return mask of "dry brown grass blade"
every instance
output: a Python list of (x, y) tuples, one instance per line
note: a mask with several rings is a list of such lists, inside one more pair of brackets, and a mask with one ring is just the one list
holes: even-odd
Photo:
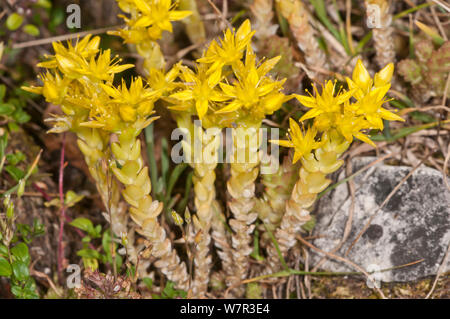
[(432, 0), (433, 2), (437, 4), (443, 8), (448, 12), (450, 13), (450, 6), (442, 1), (438, 0)]

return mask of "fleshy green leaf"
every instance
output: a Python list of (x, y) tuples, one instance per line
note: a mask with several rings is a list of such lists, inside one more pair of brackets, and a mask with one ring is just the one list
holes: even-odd
[(36, 6), (38, 6), (46, 9), (50, 9), (52, 6), (52, 4), (50, 0), (39, 0), (36, 2)]
[(94, 227), (92, 222), (89, 219), (80, 217), (82, 218), (78, 218), (69, 223), (71, 225), (82, 230), (88, 232), (86, 233), (91, 233), (94, 231)]
[[(8, 255), (8, 250), (6, 246), (2, 244), (0, 244), (0, 257), (7, 257)], [(0, 235), (0, 239), (1, 241), (1, 237)]]
[(16, 109), (14, 105), (7, 103), (5, 104), (0, 104), (0, 115), (11, 115), (15, 110)]
[(87, 249), (78, 250), (77, 255), (84, 258), (95, 259), (100, 259), (101, 257), (100, 253), (98, 251), (91, 249), (87, 248)]
[(23, 243), (19, 243), (11, 249), (11, 252), (15, 259), (23, 262), (28, 265), (30, 261), (30, 257), (29, 252), (27, 245)]
[(22, 25), (24, 18), (20, 15), (16, 13), (12, 13), (7, 19), (6, 22), (6, 26), (9, 30), (13, 31), (16, 30)]
[(74, 192), (70, 190), (66, 192), (65, 198), (65, 202), (66, 206), (71, 207), (73, 206), (84, 198), (84, 195), (79, 195)]
[(32, 36), (39, 36), (40, 32), (38, 28), (34, 25), (30, 24), (26, 24), (28, 25), (25, 25), (23, 30), (28, 34)]
[(29, 271), (28, 266), (25, 262), (17, 260), (15, 261), (13, 261), (12, 266), (13, 273), (15, 278), (20, 281), (22, 281), (26, 280), (29, 276)]
[(11, 266), (10, 264), (5, 258), (1, 257), (0, 258), (0, 276), (4, 276), (7, 277), (11, 276), (12, 272)]
[(7, 165), (5, 168), (5, 169), (17, 182), (25, 176), (25, 172), (18, 168), (12, 165)]
[(19, 109), (13, 114), (13, 118), (20, 124), (22, 124), (28, 122), (30, 119), (30, 115), (26, 113), (26, 112), (21, 109)]

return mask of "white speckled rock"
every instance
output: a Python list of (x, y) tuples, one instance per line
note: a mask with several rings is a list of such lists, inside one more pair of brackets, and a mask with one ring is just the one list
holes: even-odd
[[(389, 268), (424, 259), (421, 263), (408, 267), (377, 273), (376, 279), (386, 282), (401, 281), (399, 282), (412, 281), (425, 276), (435, 275), (439, 266), (442, 262), (450, 239), (450, 193), (446, 188), (441, 172), (423, 165), (407, 180), (384, 207), (379, 211), (368, 229), (349, 253), (348, 259), (368, 270)], [(380, 164), (364, 172), (355, 178), (356, 199), (353, 222), (349, 238), (338, 254), (342, 256), (375, 211), (393, 189), (410, 171), (412, 167), (384, 165)], [(325, 251), (331, 251), (338, 243), (342, 237), (351, 202), (346, 184), (343, 184), (322, 198), (316, 210), (317, 222), (314, 233), (327, 237), (314, 240), (313, 244)], [(321, 268), (331, 271), (355, 271), (343, 263), (329, 260)], [(377, 158), (360, 158), (353, 163), (355, 172)], [(313, 254), (313, 265), (323, 256)], [(444, 271), (450, 271), (450, 257)], [(339, 180), (345, 177), (341, 174)]]

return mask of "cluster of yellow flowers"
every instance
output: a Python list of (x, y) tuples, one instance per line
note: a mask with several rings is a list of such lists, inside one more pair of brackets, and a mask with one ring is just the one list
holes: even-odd
[[(295, 235), (299, 228), (309, 217), (308, 211), (318, 196), (331, 182), (326, 176), (335, 171), (344, 163), (339, 158), (355, 137), (374, 146), (367, 134), (372, 129), (383, 130), (383, 120), (404, 120), (383, 107), (393, 74), (393, 64), (387, 65), (372, 79), (361, 61), (357, 62), (352, 78), (347, 78), (348, 89), (337, 89), (337, 82), (326, 81), (321, 93), (314, 86), (314, 96), (286, 95), (282, 92), (285, 79), (274, 79), (269, 73), (279, 61), (280, 57), (259, 61), (251, 46), (253, 32), (248, 19), (236, 30), (226, 30), (222, 39), (212, 41), (192, 69), (178, 63), (166, 72), (164, 68), (164, 59), (155, 40), (160, 39), (163, 31), (172, 31), (171, 22), (182, 19), (191, 13), (187, 11), (176, 11), (172, 0), (117, 0), (120, 6), (131, 17), (124, 17), (127, 28), (113, 32), (136, 46), (146, 60), (147, 79), (133, 78), (128, 86), (124, 80), (118, 87), (113, 84), (115, 75), (134, 66), (120, 63), (120, 59), (111, 56), (111, 50), (99, 50), (100, 38), (89, 36), (72, 44), (53, 43), (55, 54), (39, 65), (47, 70), (40, 77), (43, 86), (24, 89), (44, 96), (49, 103), (60, 105), (64, 114), (53, 118), (55, 124), (52, 132), (72, 131), (78, 135), (80, 148), (85, 156), (105, 204), (109, 203), (109, 180), (98, 164), (102, 160), (106, 161), (118, 184), (114, 188), (114, 207), (119, 207), (119, 188), (130, 208), (128, 213), (139, 227), (139, 232), (152, 242), (152, 255), (160, 259), (154, 264), (180, 288), (187, 290), (190, 286), (186, 266), (180, 259), (157, 219), (163, 208), (161, 203), (152, 199), (150, 178), (141, 153), (139, 133), (154, 120), (154, 103), (159, 100), (168, 101), (181, 127), (191, 129), (191, 117), (199, 117), (204, 128), (223, 127), (259, 128), (264, 118), (281, 108), (283, 103), (294, 97), (310, 110), (297, 121), (290, 119), (289, 140), (275, 141), (283, 146), (294, 148), (293, 162), (301, 161), (298, 178), (292, 191), (286, 190), (288, 199), (276, 203), (277, 224), (273, 228), (283, 254), (295, 243)], [(217, 162), (193, 164), (197, 229), (201, 235), (197, 243), (195, 277), (192, 285), (196, 296), (203, 296), (207, 290), (212, 257), (209, 252), (211, 227), (216, 246), (222, 250), (219, 254), (230, 285), (237, 286), (248, 274), (253, 229), (257, 214), (255, 190), (256, 180), (259, 174), (259, 150), (240, 141), (244, 132), (233, 132), (233, 142), (238, 152), (257, 154), (257, 162), (231, 163), (227, 188), (230, 195), (229, 207), (234, 217), (229, 223), (233, 231), (231, 245), (227, 243), (228, 235), (224, 229), (219, 205), (215, 198), (214, 172)], [(268, 247), (269, 265), (274, 269), (279, 266), (277, 250)], [(204, 145), (218, 146), (217, 140), (202, 131)], [(127, 232), (127, 215), (119, 221)], [(302, 121), (312, 121), (308, 129)]]
[[(47, 61), (38, 65), (48, 70), (41, 77), (44, 86), (24, 89), (44, 96), (48, 102), (60, 105), (64, 114), (51, 119), (56, 122), (51, 132), (63, 132), (69, 130), (77, 134), (79, 147), (83, 153), (100, 192), (104, 203), (110, 209), (112, 222), (119, 222), (122, 227), (114, 227), (116, 236), (121, 236), (130, 230), (127, 226), (128, 217), (120, 213), (120, 207), (117, 181), (122, 184), (122, 196), (130, 206), (129, 213), (134, 222), (139, 226), (138, 230), (153, 243), (153, 251), (161, 260), (159, 266), (169, 279), (174, 281), (183, 289), (187, 289), (189, 280), (184, 263), (180, 263), (178, 256), (157, 219), (163, 208), (162, 202), (154, 201), (150, 195), (151, 185), (148, 171), (141, 154), (141, 145), (138, 136), (156, 117), (152, 117), (154, 104), (165, 92), (167, 88), (153, 89), (146, 85), (141, 77), (133, 78), (128, 87), (124, 81), (117, 87), (113, 85), (114, 75), (135, 66), (130, 64), (120, 65), (118, 58), (111, 58), (110, 50), (100, 51), (99, 46), (99, 36), (92, 39), (90, 35), (73, 45), (69, 42), (66, 48), (60, 43), (53, 43), (55, 55), (49, 56)], [(107, 178), (109, 169), (117, 179)], [(116, 142), (111, 141), (112, 134), (117, 136)], [(136, 263), (136, 256), (130, 256)], [(162, 74), (161, 70), (154, 74)]]
[(189, 11), (182, 11), (176, 10), (176, 4), (172, 3), (172, 0), (152, 0), (148, 1), (142, 0), (117, 0), (118, 4), (122, 11), (130, 15), (130, 18), (123, 15), (120, 16), (126, 21), (127, 28), (121, 29), (113, 33), (125, 39), (127, 43), (139, 44), (148, 41), (155, 41), (161, 39), (163, 31), (167, 31), (172, 32), (172, 21), (177, 21), (183, 19), (192, 13)]
[(42, 87), (23, 88), (28, 91), (44, 95), (46, 101), (60, 106), (66, 116), (56, 118), (56, 124), (52, 131), (59, 132), (69, 130), (76, 131), (80, 127), (99, 128), (111, 132), (117, 132), (125, 129), (127, 125), (132, 125), (137, 128), (143, 128), (147, 124), (149, 116), (153, 113), (153, 103), (158, 97), (158, 92), (144, 85), (143, 80), (139, 77), (133, 80), (128, 89), (124, 82), (116, 89), (113, 84), (114, 75), (135, 66), (131, 64), (119, 64), (120, 59), (112, 58), (110, 50), (101, 51), (98, 47), (101, 38), (88, 35), (73, 46), (69, 41), (66, 47), (60, 43), (53, 43), (55, 54), (47, 57), (48, 61), (40, 63), (38, 66), (48, 69), (40, 77), (43, 83)]
[(170, 107), (177, 111), (185, 111), (196, 115), (204, 122), (204, 126), (230, 127), (234, 125), (246, 127), (253, 126), (259, 126), (261, 121), (268, 115), (279, 109), (283, 103), (291, 98), (281, 92), (285, 80), (274, 80), (268, 74), (280, 59), (280, 56), (259, 63), (251, 47), (251, 40), (254, 33), (251, 29), (250, 21), (246, 20), (236, 31), (228, 29), (225, 33), (223, 39), (218, 42), (214, 39), (198, 61), (195, 71), (183, 66), (177, 66), (180, 70), (180, 76), (182, 83), (181, 88), (166, 99), (176, 105)]
[(139, 54), (144, 57), (144, 67), (149, 72), (152, 68), (163, 69), (165, 64), (164, 58), (159, 46), (156, 41), (162, 38), (163, 31), (172, 32), (172, 21), (176, 21), (181, 20), (193, 13), (191, 11), (183, 10), (176, 10), (177, 3), (172, 3), (172, 0), (116, 0), (122, 11), (128, 14), (128, 17), (124, 15), (120, 15), (126, 23), (126, 27), (108, 33), (122, 37), (126, 43), (135, 44)]
[[(306, 107), (310, 109), (299, 119), (302, 129), (297, 121), (290, 119), (289, 139), (275, 142), (286, 147), (294, 148), (293, 162), (301, 161), (297, 182), (293, 188), (290, 198), (286, 202), (286, 210), (276, 231), (275, 236), (279, 244), (279, 249), (284, 256), (295, 243), (295, 237), (301, 226), (307, 222), (310, 218), (309, 212), (312, 208), (319, 193), (325, 190), (332, 181), (326, 176), (336, 171), (343, 165), (343, 160), (339, 158), (349, 147), (354, 137), (375, 147), (367, 134), (369, 130), (383, 130), (383, 120), (404, 120), (381, 106), (388, 100), (384, 97), (391, 86), (390, 82), (393, 76), (394, 66), (391, 62), (374, 76), (373, 80), (362, 63), (358, 60), (351, 79), (347, 78), (348, 89), (336, 89), (337, 82), (327, 81), (320, 94), (314, 86), (315, 96), (308, 96), (294, 95)], [(281, 266), (278, 259), (278, 253), (274, 247), (268, 247), (268, 267), (270, 271), (278, 271)], [(303, 121), (312, 119), (312, 123), (307, 129)]]
[[(383, 130), (383, 120), (393, 120), (404, 121), (401, 117), (383, 108), (383, 104), (388, 101), (385, 97), (391, 86), (391, 82), (394, 66), (391, 62), (375, 75), (373, 80), (360, 60), (358, 60), (351, 79), (347, 77), (348, 90), (344, 89), (336, 90), (336, 82), (327, 81), (320, 94), (314, 86), (315, 96), (295, 95), (300, 103), (311, 109), (299, 119), (300, 123), (309, 119), (314, 119), (312, 126), (303, 131), (295, 120), (290, 119), (290, 140), (276, 142), (283, 146), (295, 148), (294, 162), (310, 154), (312, 150), (320, 148), (331, 136), (340, 135), (344, 137), (347, 142), (351, 143), (354, 137), (375, 147), (375, 145), (365, 132), (372, 130)], [(319, 133), (323, 133), (321, 141), (317, 141)]]

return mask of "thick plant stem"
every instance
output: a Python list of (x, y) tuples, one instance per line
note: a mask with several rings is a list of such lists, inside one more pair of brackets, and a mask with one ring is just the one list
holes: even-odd
[(195, 196), (195, 204), (197, 211), (197, 218), (194, 222), (196, 232), (200, 234), (196, 243), (196, 247), (194, 260), (195, 268), (195, 276), (192, 285), (193, 296), (197, 298), (205, 297), (208, 286), (210, 272), (212, 265), (212, 258), (210, 252), (211, 235), (210, 234), (211, 225), (214, 213), (213, 206), (216, 196), (214, 183), (216, 178), (215, 169), (217, 165), (218, 149), (220, 145), (220, 141), (219, 136), (210, 131), (204, 131), (199, 127), (195, 127), (201, 140), (202, 151), (202, 158), (192, 164), (194, 171), (194, 175), (193, 179)]
[[(233, 286), (237, 286), (234, 291), (237, 296), (241, 296), (244, 292), (243, 287), (239, 286), (239, 283), (246, 278), (249, 266), (249, 256), (252, 251), (251, 243), (252, 241), (252, 233), (255, 227), (254, 223), (258, 214), (254, 212), (255, 200), (255, 181), (259, 173), (260, 154), (258, 152), (259, 144), (257, 132), (258, 132), (258, 127), (248, 129), (238, 128), (233, 130), (234, 159), (230, 166), (231, 170), (231, 176), (227, 183), (227, 188), (231, 198), (228, 205), (234, 217), (230, 222), (230, 226), (234, 232), (232, 235), (232, 246), (234, 249), (234, 272), (231, 278), (229, 278), (229, 284)], [(248, 143), (245, 139), (249, 139)]]
[[(310, 20), (311, 18), (302, 1), (300, 0), (277, 0), (277, 3), (284, 18), (287, 19), (292, 33), (300, 49), (304, 52), (306, 63), (311, 66), (326, 69), (329, 67), (327, 62), (325, 53), (320, 48), (314, 30), (310, 24)], [(319, 76), (317, 72), (312, 71), (311, 76), (315, 77)]]
[(274, 35), (276, 33), (278, 26), (272, 22), (274, 16), (273, 9), (273, 0), (254, 0), (252, 5), (250, 7), (251, 11), (253, 14), (255, 22), (253, 24), (256, 31), (254, 36), (260, 39), (264, 39)]
[(140, 141), (137, 137), (141, 130), (138, 130), (129, 128), (122, 131), (118, 137), (118, 142), (113, 143), (111, 146), (113, 154), (120, 165), (120, 169), (114, 162), (112, 165), (112, 170), (116, 177), (124, 186), (122, 193), (124, 198), (131, 206), (129, 211), (132, 219), (140, 228), (138, 232), (148, 239), (152, 245), (151, 254), (158, 259), (154, 264), (170, 280), (175, 283), (176, 287), (187, 291), (189, 288), (189, 278), (185, 263), (181, 262), (177, 253), (172, 246), (170, 239), (168, 238), (164, 229), (159, 223), (157, 219), (158, 215), (162, 212), (163, 207), (162, 203), (152, 199), (150, 194), (151, 190), (151, 183), (148, 172), (148, 167), (145, 166), (141, 155), (141, 146)]
[(213, 201), (212, 205), (213, 209), (212, 228), (212, 237), (214, 241), (214, 244), (217, 249), (217, 253), (220, 259), (222, 264), (222, 268), (226, 276), (232, 276), (234, 268), (233, 265), (233, 252), (232, 248), (230, 244), (230, 238), (231, 232), (228, 231), (226, 227), (226, 218), (222, 211), (220, 206), (217, 201)]
[(290, 198), (294, 186), (298, 178), (298, 165), (292, 163), (291, 157), (286, 156), (276, 172), (273, 174), (262, 174), (262, 182), (265, 187), (263, 198), (258, 200), (257, 207), (258, 216), (264, 223), (261, 228), (262, 236), (262, 242), (263, 246), (271, 245), (270, 239), (265, 229), (266, 226), (273, 233), (280, 224), (286, 208), (286, 201)]
[(395, 52), (393, 36), (393, 28), (391, 27), (392, 15), (390, 12), (390, 0), (365, 0), (366, 5), (367, 21), (368, 26), (372, 28), (374, 44), (376, 52), (376, 60), (379, 66), (382, 67), (392, 62), (393, 64), (395, 61)]
[[(296, 244), (296, 236), (300, 229), (310, 218), (310, 211), (316, 200), (318, 194), (327, 188), (332, 181), (327, 179), (327, 175), (332, 173), (339, 169), (343, 164), (343, 160), (339, 159), (340, 155), (349, 147), (350, 143), (346, 141), (343, 137), (337, 134), (333, 134), (326, 142), (323, 146), (316, 150), (315, 154), (311, 153), (302, 158), (302, 166), (299, 172), (299, 179), (295, 185), (289, 200), (286, 203), (286, 211), (282, 219), (281, 224), (274, 235), (282, 255), (286, 256), (288, 251)], [(268, 265), (272, 271), (278, 271), (281, 266), (277, 250), (274, 245), (268, 246)]]
[[(95, 182), (98, 191), (102, 199), (104, 205), (108, 212), (105, 217), (111, 225), (113, 234), (119, 238), (132, 236), (128, 227), (128, 215), (126, 211), (126, 204), (121, 200), (120, 193), (120, 187), (117, 181), (112, 174), (108, 174), (109, 171), (108, 164), (111, 158), (109, 147), (109, 135), (99, 129), (91, 128), (83, 128), (77, 130), (77, 135), (78, 139), (77, 143), (83, 154), (90, 173)], [(136, 264), (137, 260), (137, 253), (133, 241), (127, 241), (127, 252), (131, 262)]]

